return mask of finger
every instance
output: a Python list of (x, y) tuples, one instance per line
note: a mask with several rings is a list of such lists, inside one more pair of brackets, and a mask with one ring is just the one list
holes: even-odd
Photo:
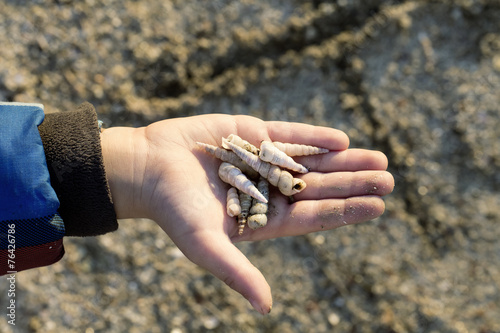
[(366, 195), (374, 195), (383, 196), (391, 193), (394, 187), (394, 178), (388, 171), (358, 171), (354, 172), (340, 172), (324, 173), (310, 172), (300, 177), (305, 181), (308, 186), (303, 191), (293, 196), (295, 200), (314, 200), (332, 198), (345, 198)]
[(198, 265), (206, 269), (230, 287), (239, 293), (249, 301), (253, 308), (262, 314), (266, 314), (270, 312), (272, 307), (272, 299), (270, 287), (262, 274), (229, 239), (211, 232), (207, 232), (197, 236), (196, 244), (190, 241), (185, 253), (188, 258)]
[(331, 128), (319, 126), (315, 126), (301, 123), (271, 121), (266, 123), (268, 132), (271, 140), (276, 141), (311, 145), (329, 149), (330, 150), (344, 150), (348, 148), (349, 144), (349, 138), (345, 133), (339, 130)]
[(353, 224), (369, 221), (382, 215), (385, 209), (385, 205), (382, 199), (377, 196), (362, 196), (345, 199), (303, 200), (288, 206), (284, 204), (270, 207), (269, 215), (269, 220), (265, 228), (258, 229), (243, 235), (246, 239), (255, 240), (260, 240), (288, 236), (294, 236), (307, 234), (313, 232), (329, 230), (343, 226)]
[(388, 162), (386, 155), (381, 152), (377, 151), (361, 149), (347, 149), (347, 150), (317, 155), (299, 157), (295, 158), (297, 162), (302, 164), (313, 171), (323, 172), (344, 171), (373, 170), (387, 170)]

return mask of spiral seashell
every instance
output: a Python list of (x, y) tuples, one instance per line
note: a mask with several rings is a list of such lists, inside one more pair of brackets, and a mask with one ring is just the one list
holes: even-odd
[(285, 143), (274, 141), (273, 144), (275, 146), (281, 151), (285, 153), (286, 155), (291, 156), (302, 156), (328, 153), (329, 151), (328, 149), (307, 145), (299, 144)]
[[(259, 155), (259, 150), (258, 148), (247, 141), (243, 139), (237, 135), (233, 134), (230, 134), (226, 139), (227, 141), (232, 143), (250, 152), (255, 155)], [(224, 144), (224, 140), (222, 144), (222, 147), (226, 149), (230, 149)]]
[(259, 174), (239, 158), (235, 153), (230, 150), (226, 150), (212, 145), (200, 142), (196, 142), (200, 147), (205, 149), (205, 151), (213, 155), (217, 158), (225, 162), (232, 164), (241, 170), (248, 177), (252, 179), (257, 179), (259, 176)]
[(267, 225), (267, 215), (265, 214), (255, 214), (250, 216), (249, 216), (246, 222), (246, 223), (250, 229), (255, 230), (261, 228)]
[[(268, 209), (268, 204), (255, 199), (252, 200), (252, 205), (250, 209), (250, 213), (251, 215), (256, 214), (266, 214)], [(262, 195), (268, 200), (269, 200), (269, 183), (266, 179), (262, 178), (260, 178), (258, 183), (257, 184), (257, 188)]]
[(252, 203), (252, 198), (247, 194), (243, 192), (240, 192), (239, 197), (241, 209), (240, 215), (239, 213), (238, 218), (238, 235), (242, 235), (245, 225), (247, 222), (247, 218), (249, 214), (249, 210)]
[(225, 182), (235, 187), (239, 190), (257, 199), (267, 203), (267, 200), (258, 190), (246, 176), (238, 168), (233, 165), (226, 162), (224, 162), (220, 165), (218, 173), (220, 178)]
[(261, 160), (262, 160), (278, 166), (284, 168), (301, 173), (307, 173), (308, 169), (302, 165), (296, 162), (289, 156), (285, 153), (280, 150), (270, 141), (261, 141), (259, 156)]
[[(250, 228), (254, 230), (263, 227), (267, 224), (267, 218), (268, 204), (259, 201), (255, 199), (252, 200), (252, 205), (250, 209), (250, 215), (247, 220), (247, 224)], [(268, 181), (261, 177), (257, 185), (258, 190), (262, 193), (264, 197), (269, 200), (269, 185)]]
[(241, 207), (239, 199), (238, 190), (234, 187), (232, 187), (228, 190), (227, 195), (227, 201), (226, 206), (227, 214), (232, 217), (239, 215), (241, 212)]

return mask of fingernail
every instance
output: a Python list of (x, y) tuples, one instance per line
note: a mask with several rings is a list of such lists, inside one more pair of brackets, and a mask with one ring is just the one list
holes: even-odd
[(249, 300), (250, 303), (254, 309), (263, 315), (269, 314), (271, 312), (272, 306), (272, 304), (267, 311), (262, 307), (259, 305), (257, 301), (252, 299), (253, 300)]
[(249, 301), (253, 308), (257, 311), (262, 314), (265, 314), (263, 313), (261, 308), (256, 300), (250, 299)]

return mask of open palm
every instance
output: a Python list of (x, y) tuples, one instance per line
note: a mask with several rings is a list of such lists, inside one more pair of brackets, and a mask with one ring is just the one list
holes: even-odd
[[(256, 118), (245, 116), (207, 115), (194, 117), (165, 120), (149, 125), (142, 133), (147, 153), (139, 155), (145, 161), (135, 161), (135, 165), (143, 165), (144, 172), (140, 191), (141, 211), (149, 218), (155, 220), (190, 260), (205, 268), (249, 300), (253, 307), (263, 314), (269, 312), (272, 304), (270, 288), (263, 276), (233, 244), (238, 241), (249, 240), (260, 240), (285, 236), (300, 235), (316, 231), (332, 229), (343, 225), (363, 222), (380, 216), (385, 209), (381, 197), (391, 192), (394, 185), (393, 177), (387, 171), (387, 158), (380, 152), (348, 148), (349, 140), (343, 132), (329, 128), (286, 122), (265, 122)], [(226, 192), (229, 187), (220, 180), (217, 173), (220, 162), (197, 146), (197, 141), (220, 146), (222, 137), (226, 137), (230, 134), (236, 134), (256, 145), (265, 140), (306, 144), (329, 148), (330, 153), (297, 158), (299, 162), (310, 168), (311, 172), (296, 177), (302, 178), (307, 184), (306, 189), (294, 196), (293, 201), (271, 188), (267, 227), (256, 230), (247, 229), (239, 236), (236, 220), (225, 213)]]

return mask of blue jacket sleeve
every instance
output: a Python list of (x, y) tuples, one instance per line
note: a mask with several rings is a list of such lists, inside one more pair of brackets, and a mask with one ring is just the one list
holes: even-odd
[(62, 239), (65, 233), (64, 223), (58, 213), (59, 201), (55, 192), (51, 185), (43, 147), (38, 128), (44, 118), (43, 106), (39, 104), (0, 103), (0, 274), (19, 271), (35, 267), (48, 265), (58, 261), (64, 254)]

